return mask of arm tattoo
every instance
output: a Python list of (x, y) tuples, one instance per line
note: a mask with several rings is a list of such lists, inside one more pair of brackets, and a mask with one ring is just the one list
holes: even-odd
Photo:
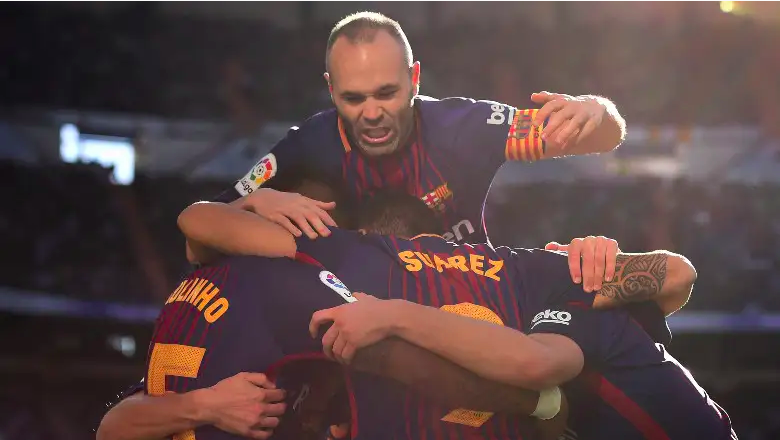
[(597, 294), (626, 303), (633, 302), (640, 302), (652, 299), (661, 291), (666, 280), (668, 255), (664, 253), (652, 253), (650, 254), (623, 254), (617, 256), (616, 264), (615, 277), (612, 282), (604, 284)]

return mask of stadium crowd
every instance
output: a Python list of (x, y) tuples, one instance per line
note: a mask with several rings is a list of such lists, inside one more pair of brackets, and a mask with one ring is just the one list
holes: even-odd
[[(12, 104), (159, 114), (173, 117), (224, 118), (261, 121), (264, 117), (280, 120), (298, 120), (331, 105), (321, 77), (325, 44), (330, 23), (314, 21), (294, 31), (281, 29), (272, 23), (238, 22), (184, 18), (174, 20), (153, 13), (152, 9), (140, 4), (118, 14), (100, 14), (39, 7), (9, 8), (0, 31), (4, 41), (26, 41), (25, 45), (0, 45), (0, 55), (5, 61), (0, 67), (0, 101)], [(437, 23), (422, 31), (410, 31), (409, 39), (424, 67), (422, 92), (434, 96), (466, 96), (500, 101), (522, 107), (533, 90), (564, 90), (574, 93), (599, 93), (614, 100), (631, 123), (712, 124), (762, 121), (766, 131), (777, 133), (780, 105), (776, 98), (780, 61), (776, 53), (777, 30), (744, 17), (723, 14), (719, 20), (698, 20), (693, 16), (677, 27), (660, 27), (655, 23), (559, 23), (551, 33), (526, 16), (508, 25), (497, 26), (490, 23)]]

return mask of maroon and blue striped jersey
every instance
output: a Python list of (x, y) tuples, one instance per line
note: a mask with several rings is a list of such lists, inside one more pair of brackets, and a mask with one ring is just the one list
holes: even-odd
[[(320, 339), (310, 337), (307, 326), (315, 311), (340, 305), (352, 300), (349, 289), (331, 273), (318, 266), (296, 262), (288, 259), (269, 259), (254, 257), (229, 257), (215, 265), (198, 269), (184, 279), (167, 300), (159, 315), (148, 351), (145, 385), (147, 394), (159, 395), (169, 391), (182, 392), (213, 386), (220, 381), (241, 372), (263, 372), (279, 386), (287, 391), (287, 411), (272, 438), (297, 440), (307, 437), (302, 434), (309, 416), (340, 422), (350, 419), (349, 394), (346, 389), (351, 379), (364, 380), (363, 375), (354, 373), (346, 377), (341, 366), (324, 358)], [(239, 438), (211, 426), (204, 426), (193, 431), (175, 436), (176, 439), (218, 440)], [(367, 438), (377, 438), (368, 426), (362, 430)], [(378, 419), (376, 425), (391, 424), (393, 420)], [(353, 407), (352, 418), (357, 419), (357, 412)], [(327, 425), (323, 425), (320, 435), (324, 433)]]
[(581, 287), (570, 281), (567, 259), (564, 255), (547, 251), (514, 249), (506, 254), (507, 262), (516, 272), (524, 333), (559, 333), (573, 340), (583, 351), (585, 362), (583, 373), (563, 387), (571, 407), (569, 426), (580, 439), (644, 439), (648, 440), (725, 439), (735, 438), (728, 415), (697, 383), (688, 371), (660, 344), (655, 343), (625, 309), (592, 310), (593, 295), (584, 293)]
[[(527, 333), (550, 332), (563, 334), (579, 345), (585, 357), (585, 370), (578, 378), (564, 386), (571, 408), (570, 427), (583, 439), (685, 439), (698, 438), (729, 439), (732, 432), (727, 414), (707, 396), (690, 375), (660, 344), (656, 345), (626, 310), (597, 311), (592, 309), (594, 295), (571, 281), (565, 254), (539, 250), (494, 248), (489, 245), (459, 245), (431, 235), (420, 236), (410, 240), (334, 229), (330, 237), (313, 240), (298, 238), (299, 252), (316, 258), (353, 289), (388, 298), (400, 298), (510, 327)], [(407, 438), (441, 439), (470, 438), (522, 438), (523, 426), (518, 419), (441, 407), (409, 392), (401, 407), (407, 424)], [(663, 315), (657, 310), (657, 318), (663, 321)]]
[(484, 202), (495, 173), (506, 160), (533, 161), (541, 158), (544, 146), (540, 137), (541, 131), (530, 124), (537, 110), (521, 110), (500, 103), (462, 98), (435, 99), (419, 95), (415, 100), (415, 129), (409, 144), (396, 154), (379, 158), (366, 157), (353, 145), (335, 108), (315, 115), (298, 127), (294, 127), (243, 177), (216, 199), (221, 202), (229, 202), (254, 191), (269, 181), (301, 165), (320, 170), (331, 177), (343, 179), (355, 200), (360, 201), (380, 190), (391, 189), (402, 190), (419, 198), (438, 213), (441, 220), (442, 234), (452, 241), (486, 242), (482, 215)]

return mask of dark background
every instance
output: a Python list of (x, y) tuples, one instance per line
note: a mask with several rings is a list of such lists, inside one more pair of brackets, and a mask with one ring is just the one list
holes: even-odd
[[(322, 75), (325, 44), (330, 27), (345, 14), (367, 9), (385, 12), (401, 22), (423, 67), (422, 93), (437, 97), (464, 96), (528, 107), (530, 93), (541, 90), (604, 95), (616, 102), (629, 124), (629, 143), (603, 159), (508, 166), (494, 186), (488, 208), (495, 223), (494, 242), (532, 247), (592, 234), (616, 238), (626, 252), (663, 248), (687, 255), (700, 273), (692, 301), (672, 323), (675, 337), (670, 349), (730, 413), (741, 439), (780, 439), (779, 359), (780, 223), (780, 7), (749, 2), (653, 3), (469, 3), (296, 2), (278, 3), (93, 3), (1, 3), (0, 8), (0, 339), (0, 440), (87, 439), (116, 392), (140, 378), (155, 311), (187, 268), (175, 218), (188, 203), (217, 194), (245, 171), (278, 138), (272, 128), (289, 126), (330, 105)], [(73, 124), (83, 133), (129, 139), (136, 151), (135, 179), (131, 185), (114, 185), (111, 170), (96, 164), (66, 163), (59, 158), (62, 124)], [(511, 177), (528, 168), (528, 180)]]

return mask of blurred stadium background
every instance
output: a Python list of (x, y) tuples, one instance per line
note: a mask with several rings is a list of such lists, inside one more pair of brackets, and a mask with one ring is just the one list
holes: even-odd
[(614, 154), (533, 164), (507, 164), (498, 175), (487, 204), (494, 242), (532, 247), (594, 233), (616, 238), (627, 252), (665, 247), (690, 257), (700, 276), (690, 305), (670, 321), (675, 336), (671, 349), (730, 412), (741, 439), (780, 439), (780, 119), (780, 4), (767, 2), (626, 3), (436, 3), (330, 2), (240, 3), (4, 3), (0, 4), (0, 215), (0, 440), (91, 439), (107, 404), (119, 390), (141, 378), (155, 310), (187, 267), (175, 217), (188, 203), (215, 195), (241, 174), (294, 124), (331, 105), (321, 76), (327, 33), (334, 22), (348, 13), (367, 9), (385, 12), (402, 23), (424, 68), (422, 93), (437, 97), (464, 96), (529, 106), (528, 94), (537, 90), (601, 94), (614, 100), (629, 123), (628, 141)]

